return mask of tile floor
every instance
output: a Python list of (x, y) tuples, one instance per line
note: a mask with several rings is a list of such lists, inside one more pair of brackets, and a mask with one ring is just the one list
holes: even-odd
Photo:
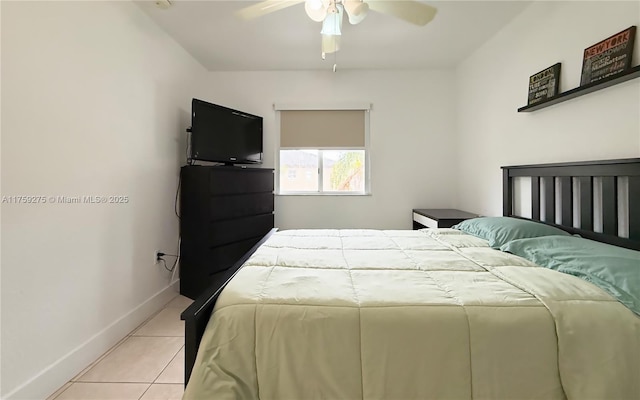
[(191, 299), (178, 295), (161, 310), (138, 327), (107, 352), (52, 395), (46, 400), (178, 400), (182, 397), (184, 386), (184, 324), (180, 319), (180, 313), (192, 303)]

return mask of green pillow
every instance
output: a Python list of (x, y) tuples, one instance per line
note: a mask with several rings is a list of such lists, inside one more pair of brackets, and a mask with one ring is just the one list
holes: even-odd
[(508, 252), (522, 257), (541, 266), (576, 276), (594, 284), (608, 293), (640, 316), (640, 251), (636, 251), (602, 243), (574, 236), (547, 236), (543, 237), (517, 240), (508, 243), (501, 247), (502, 251)]
[(523, 219), (507, 217), (480, 217), (466, 220), (452, 227), (474, 236), (479, 237), (488, 241), (490, 246), (496, 249), (508, 242), (517, 239), (554, 235), (571, 235), (568, 233), (555, 227), (541, 223)]

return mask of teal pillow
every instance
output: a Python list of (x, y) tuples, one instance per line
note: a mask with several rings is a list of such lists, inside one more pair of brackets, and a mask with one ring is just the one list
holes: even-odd
[(452, 227), (474, 236), (479, 237), (488, 241), (490, 246), (496, 249), (508, 242), (517, 239), (554, 235), (570, 235), (570, 234), (558, 228), (541, 223), (523, 219), (507, 217), (480, 217), (466, 220)]
[(504, 245), (499, 249), (520, 256), (538, 265), (576, 276), (594, 284), (608, 293), (640, 316), (640, 251), (636, 251), (602, 243), (574, 236), (548, 236), (535, 238), (515, 240)]

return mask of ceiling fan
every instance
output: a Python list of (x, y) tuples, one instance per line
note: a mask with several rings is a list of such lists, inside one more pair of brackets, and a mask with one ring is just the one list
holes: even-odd
[(409, 0), (265, 0), (240, 10), (236, 13), (240, 18), (248, 20), (260, 17), (304, 2), (307, 15), (314, 21), (322, 23), (321, 33), (322, 37), (322, 58), (327, 53), (332, 53), (339, 50), (343, 15), (346, 13), (350, 23), (354, 25), (363, 21), (369, 10), (394, 16), (415, 25), (424, 26), (433, 19), (438, 9), (420, 2)]

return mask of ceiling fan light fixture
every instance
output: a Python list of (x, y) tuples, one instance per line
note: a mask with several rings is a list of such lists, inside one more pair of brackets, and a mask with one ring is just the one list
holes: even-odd
[(325, 35), (337, 36), (341, 35), (342, 22), (343, 10), (343, 6), (339, 4), (336, 4), (337, 13), (327, 15), (323, 22), (321, 33), (323, 36), (323, 41)]
[(328, 35), (322, 34), (322, 50), (323, 60), (325, 54), (337, 52), (340, 48), (341, 36), (333, 35)]
[[(327, 53), (334, 53), (340, 49), (340, 45), (343, 14), (346, 12), (350, 23), (354, 25), (363, 21), (368, 14), (369, 10), (376, 12), (393, 16), (410, 23), (421, 26), (425, 25), (435, 17), (438, 9), (422, 2), (424, 0), (263, 0), (255, 4), (240, 9), (236, 14), (241, 18), (247, 20), (258, 17), (305, 2), (305, 12), (313, 21), (322, 22), (321, 36), (322, 40), (322, 56), (324, 60)], [(171, 5), (172, 0), (154, 0), (158, 6)], [(337, 67), (334, 62), (334, 73)]]
[(327, 8), (324, 4), (322, 0), (305, 0), (305, 10), (308, 16), (314, 21), (318, 22), (322, 22), (327, 16)]

